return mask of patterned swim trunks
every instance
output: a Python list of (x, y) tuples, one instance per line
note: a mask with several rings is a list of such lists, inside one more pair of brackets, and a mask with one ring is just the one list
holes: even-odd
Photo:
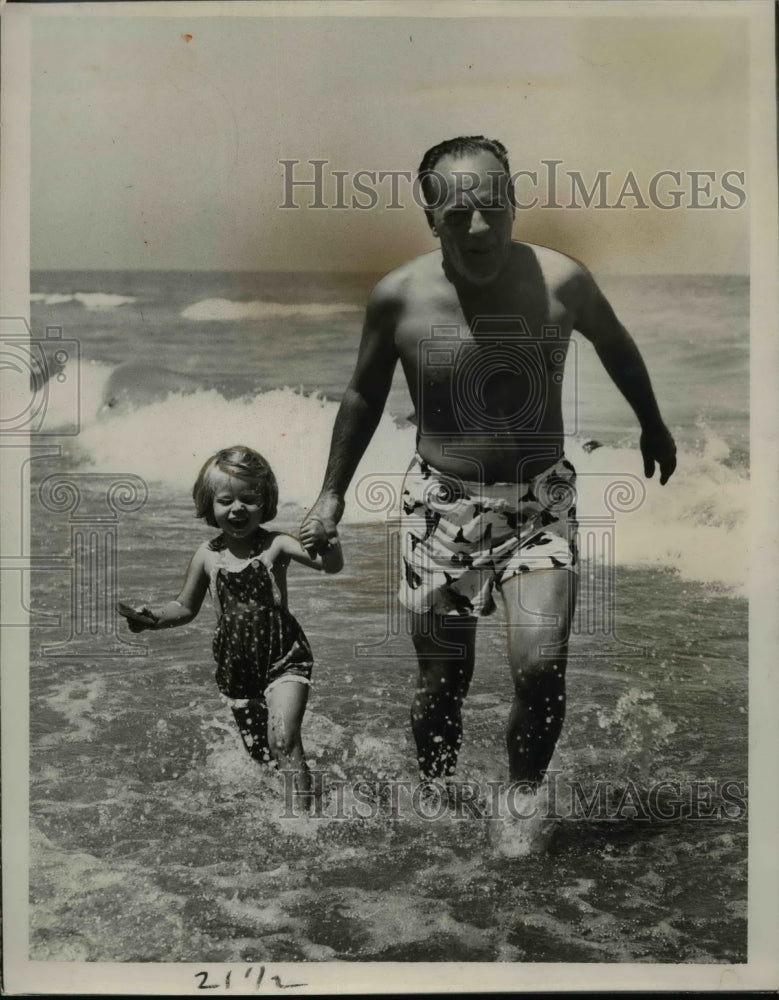
[(575, 472), (573, 465), (564, 458), (526, 483), (500, 483), (485, 485), (438, 472), (416, 454), (406, 475), (401, 504), (401, 578), (398, 598), (404, 607), (419, 614), (431, 610), (440, 615), (487, 616), (495, 610), (494, 591), (513, 576), (540, 569), (563, 568), (578, 572)]

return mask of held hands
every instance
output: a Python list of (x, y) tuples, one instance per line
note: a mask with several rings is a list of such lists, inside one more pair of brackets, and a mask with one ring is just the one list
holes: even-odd
[(662, 423), (652, 427), (643, 429), (640, 440), (640, 446), (644, 463), (644, 471), (647, 478), (652, 478), (655, 468), (655, 461), (660, 467), (660, 484), (664, 485), (672, 475), (676, 467), (676, 447), (673, 439), (667, 428)]
[(135, 609), (128, 605), (121, 602), (117, 602), (116, 607), (117, 612), (127, 619), (128, 626), (131, 632), (137, 633), (156, 626), (159, 619), (148, 607), (144, 606), (139, 609)]
[(343, 514), (344, 504), (339, 497), (332, 495), (322, 495), (316, 502), (304, 519), (299, 532), (299, 539), (304, 548), (312, 554), (324, 554), (333, 542), (338, 540), (337, 524)]

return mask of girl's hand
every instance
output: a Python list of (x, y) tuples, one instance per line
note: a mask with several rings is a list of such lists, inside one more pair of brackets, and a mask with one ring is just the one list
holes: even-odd
[(140, 609), (135, 609), (121, 602), (117, 602), (116, 607), (117, 612), (127, 619), (129, 630), (135, 633), (143, 631), (156, 625), (159, 619), (149, 608), (145, 606)]
[(288, 559), (292, 559), (301, 564), (331, 574), (337, 573), (343, 568), (344, 562), (339, 538), (335, 530), (332, 537), (324, 543), (318, 553), (304, 547), (301, 541), (292, 536), (280, 533), (276, 537), (275, 543), (278, 547), (278, 551), (283, 552)]
[(344, 565), (344, 560), (339, 538), (336, 534), (330, 541), (326, 548), (320, 554), (322, 569), (329, 574), (334, 574), (340, 572)]

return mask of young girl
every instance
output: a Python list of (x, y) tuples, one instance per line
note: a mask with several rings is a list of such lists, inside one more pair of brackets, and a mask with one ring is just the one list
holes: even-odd
[(198, 548), (189, 564), (183, 588), (177, 599), (162, 606), (137, 610), (122, 604), (117, 607), (133, 632), (188, 624), (198, 613), (209, 588), (219, 615), (212, 646), (217, 665), (216, 680), (221, 692), (229, 699), (244, 745), (253, 758), (263, 762), (275, 757), (280, 770), (292, 772), (295, 789), (310, 802), (311, 784), (300, 735), (313, 663), (311, 649), (302, 628), (287, 608), (286, 568), (291, 560), (327, 573), (338, 573), (344, 564), (339, 542), (334, 541), (324, 555), (310, 556), (294, 537), (261, 527), (277, 515), (278, 489), (275, 477), (265, 458), (248, 447), (236, 446), (219, 451), (203, 465), (193, 489), (196, 514), (221, 533)]

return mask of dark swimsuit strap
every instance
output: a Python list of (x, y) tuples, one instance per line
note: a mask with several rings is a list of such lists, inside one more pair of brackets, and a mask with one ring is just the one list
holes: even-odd
[[(258, 550), (265, 536), (270, 533), (260, 527), (257, 531), (254, 544), (246, 558), (246, 565), (240, 570), (229, 571), (224, 565), (224, 559), (220, 560), (221, 565), (216, 566), (212, 576), (215, 592), (218, 587), (218, 582), (223, 573), (232, 575), (245, 573), (255, 558), (260, 554)], [(262, 560), (258, 561), (270, 586), (275, 607), (285, 613), (289, 613), (278, 584), (272, 572)], [(227, 548), (223, 533), (221, 533), (209, 542), (209, 548), (216, 552), (223, 553)]]
[[(219, 535), (209, 541), (208, 548), (213, 551), (220, 552), (227, 549), (227, 544), (225, 538), (224, 533), (220, 533)], [(254, 543), (247, 558), (251, 558), (258, 554), (255, 550), (258, 548), (264, 536), (269, 533), (263, 528), (259, 527), (256, 533)]]

